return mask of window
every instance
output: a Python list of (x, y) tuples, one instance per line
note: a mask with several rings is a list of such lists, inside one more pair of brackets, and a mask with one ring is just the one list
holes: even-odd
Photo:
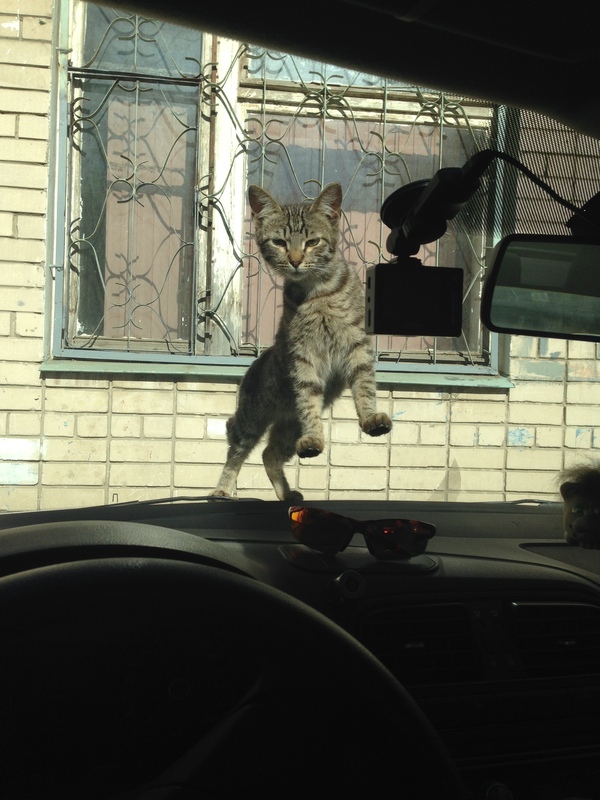
[[(281, 306), (281, 291), (260, 260), (253, 242), (246, 192), (248, 183), (259, 183), (284, 203), (313, 198), (325, 183), (338, 180), (344, 188), (343, 253), (360, 274), (369, 265), (391, 258), (384, 247), (389, 232), (378, 218), (382, 202), (392, 191), (414, 180), (430, 178), (441, 166), (459, 166), (487, 140), (497, 120), (497, 110), (485, 103), (465, 100), (226, 40), (87, 3), (76, 6), (74, 18), (64, 19), (60, 53), (68, 79), (57, 99), (56, 220), (64, 209), (65, 226), (56, 224), (54, 357), (243, 367), (272, 341)], [(464, 268), (463, 334), (457, 340), (422, 337), (377, 337), (378, 366), (382, 372), (419, 371), (495, 373), (494, 340), (479, 324), (479, 301), (487, 242), (483, 212), (474, 209), (437, 242), (421, 250), (423, 263)]]
[(195, 279), (195, 231), (194, 212), (197, 163), (201, 49), (202, 38), (173, 27), (91, 5), (80, 8), (79, 48), (73, 48), (69, 73), (69, 177), (67, 215), (68, 271), (66, 285), (66, 317), (63, 336), (65, 348), (137, 353), (152, 352), (192, 353)]

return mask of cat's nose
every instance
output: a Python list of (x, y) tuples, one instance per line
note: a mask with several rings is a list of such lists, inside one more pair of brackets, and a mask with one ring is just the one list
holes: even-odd
[(296, 269), (298, 269), (298, 268), (302, 262), (302, 259), (297, 259), (299, 260), (293, 259), (289, 259), (289, 263)]

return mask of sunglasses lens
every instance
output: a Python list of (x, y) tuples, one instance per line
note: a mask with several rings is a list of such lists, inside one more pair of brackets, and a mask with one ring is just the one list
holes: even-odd
[(289, 515), (292, 525), (292, 532), (297, 541), (307, 546), (324, 553), (337, 553), (346, 546), (353, 532), (349, 527), (345, 517), (330, 512), (314, 509), (294, 506), (289, 509)]
[(428, 541), (436, 533), (435, 525), (414, 520), (400, 519), (394, 520), (378, 521), (367, 523), (364, 532), (370, 552), (378, 558), (409, 558), (424, 552)]

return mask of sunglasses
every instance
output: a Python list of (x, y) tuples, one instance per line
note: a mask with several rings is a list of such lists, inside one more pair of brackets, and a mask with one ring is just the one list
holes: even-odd
[(292, 533), (297, 541), (322, 553), (334, 554), (342, 551), (347, 547), (355, 533), (360, 533), (364, 536), (369, 552), (378, 559), (402, 558), (406, 559), (424, 552), (429, 539), (435, 535), (436, 529), (433, 524), (407, 519), (392, 519), (359, 521), (336, 513), (307, 507), (291, 506), (288, 513), (292, 526)]

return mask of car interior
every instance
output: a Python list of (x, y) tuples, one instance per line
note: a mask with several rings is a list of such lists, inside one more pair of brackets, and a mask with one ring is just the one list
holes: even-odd
[[(484, 502), (326, 500), (309, 517), (286, 501), (219, 497), (186, 497), (0, 514), (0, 707), (1, 797), (13, 800), (225, 800), (247, 796), (266, 798), (408, 798), (417, 800), (600, 800), (600, 481), (581, 495), (591, 532), (566, 540), (563, 498)], [(495, 4), (396, 0), (303, 0), (295, 7), (270, 4), (179, 4), (156, 0), (110, 0), (112, 6), (307, 57), (541, 113), (596, 141), (600, 134), (599, 6), (579, 3), (561, 11), (539, 2)], [(532, 230), (501, 238), (486, 277), (481, 314), (489, 331), (600, 343), (600, 283), (597, 276), (600, 233), (596, 189), (582, 208), (556, 203), (571, 224), (555, 237)], [(504, 156), (488, 148), (467, 162), (398, 191), (380, 211), (390, 231), (389, 251), (402, 261), (433, 240), (480, 190), (490, 165)], [(396, 278), (386, 271), (370, 273), (371, 332), (394, 333)], [(437, 301), (418, 311), (445, 331), (453, 326), (452, 289), (442, 283)]]

